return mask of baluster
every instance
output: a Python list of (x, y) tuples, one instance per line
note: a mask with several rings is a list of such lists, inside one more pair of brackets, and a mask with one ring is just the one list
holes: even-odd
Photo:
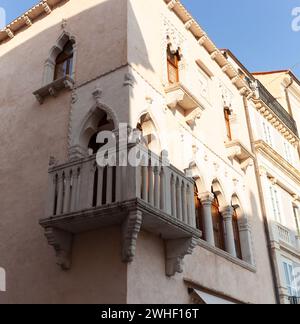
[(171, 201), (172, 217), (173, 215), (176, 219), (177, 218), (177, 214), (176, 201), (176, 183), (174, 174), (172, 174), (171, 177), (170, 186), (171, 184)]
[(95, 180), (96, 166), (94, 161), (93, 160), (88, 162), (88, 172), (87, 177), (88, 175), (87, 192), (88, 195), (87, 206), (85, 207), (89, 208), (93, 207), (94, 189)]
[(194, 190), (194, 189), (192, 185), (190, 184), (189, 183), (187, 191), (188, 195), (188, 224), (194, 228), (196, 228), (196, 220), (195, 213), (196, 215), (195, 208)]
[(112, 202), (112, 197), (113, 179), (113, 167), (109, 167), (108, 165), (107, 170), (107, 180), (106, 200), (106, 204), (111, 204)]
[(98, 176), (97, 193), (97, 206), (102, 206), (103, 188), (103, 178), (104, 168), (99, 166), (97, 166), (98, 170)]
[(166, 179), (165, 176), (164, 168), (162, 166), (160, 174), (160, 209), (163, 211), (165, 211), (166, 207), (165, 194), (166, 196), (165, 187), (166, 187), (165, 182)]
[(185, 224), (188, 224), (187, 206), (187, 195), (186, 188), (186, 184), (183, 180), (181, 189), (182, 195), (182, 219)]
[(57, 205), (56, 200), (56, 188), (57, 184), (56, 177), (56, 173), (50, 173), (49, 175), (49, 179), (48, 184), (49, 182), (48, 200), (47, 213), (48, 216), (52, 216), (56, 213), (55, 206)]
[(65, 173), (65, 181), (64, 179), (65, 189), (64, 200), (63, 213), (68, 213), (70, 210), (70, 202), (71, 186), (71, 182), (72, 172), (69, 168)]
[(177, 213), (176, 211), (177, 219), (181, 221), (182, 221), (182, 199), (181, 182), (178, 177), (176, 183), (176, 193)]
[(76, 168), (78, 167), (75, 167), (72, 172), (72, 186), (71, 203), (71, 211), (75, 211), (77, 206), (76, 206), (78, 199), (78, 185), (79, 173), (79, 169)]
[(57, 197), (57, 202), (56, 215), (60, 215), (62, 213), (63, 207), (63, 196), (64, 176), (63, 172), (59, 174), (58, 175), (57, 186), (58, 190)]
[(142, 166), (142, 199), (146, 201), (147, 203), (148, 201), (148, 187), (147, 189), (148, 185), (147, 181), (148, 175), (148, 171), (146, 166)]
[(160, 172), (159, 167), (155, 167), (154, 170), (154, 206), (159, 209), (160, 205)]
[(149, 185), (149, 202), (151, 206), (154, 206), (154, 181), (153, 176), (154, 176), (153, 172), (153, 168), (150, 163), (148, 169)]
[(122, 182), (123, 176), (122, 178), (123, 171), (123, 167), (122, 167), (118, 165), (116, 167), (116, 181), (115, 185), (116, 195), (116, 199), (115, 197), (116, 202), (121, 202), (122, 198)]

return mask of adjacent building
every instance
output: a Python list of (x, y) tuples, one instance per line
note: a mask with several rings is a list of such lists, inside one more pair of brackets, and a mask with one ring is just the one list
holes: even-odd
[[(118, 0), (43, 0), (0, 32), (0, 110), (1, 120), (0, 135), (3, 140), (0, 150), (0, 266), (6, 270), (7, 291), (0, 294), (0, 303), (169, 303), (224, 304), (289, 302), (298, 293), (289, 281), (296, 272), (300, 250), (297, 227), (299, 195), (299, 142), (296, 119), (300, 122), (298, 107), (298, 80), (289, 72), (280, 74), (283, 80), (267, 91), (269, 83), (265, 74), (251, 75), (229, 51), (220, 50), (178, 0)], [(99, 148), (107, 148), (108, 165), (99, 164)], [(108, 142), (100, 141), (103, 134), (108, 135)]]
[(263, 211), (267, 221), (273, 260), (276, 272), (277, 287), (281, 303), (299, 303), (299, 286), (296, 281), (300, 271), (299, 264), (300, 242), (299, 231), (300, 217), (299, 208), (300, 171), (299, 148), (299, 116), (300, 111), (299, 90), (299, 81), (290, 70), (275, 71), (250, 74), (230, 51), (226, 50), (224, 54), (235, 63), (253, 90), (253, 94), (249, 95), (246, 111), (249, 115), (249, 122), (251, 129), (251, 138), (256, 156), (258, 181), (261, 192), (260, 196), (262, 200)]

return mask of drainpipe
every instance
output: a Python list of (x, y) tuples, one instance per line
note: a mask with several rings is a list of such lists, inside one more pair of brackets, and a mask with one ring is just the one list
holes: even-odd
[(266, 205), (264, 199), (264, 193), (260, 175), (259, 164), (258, 165), (257, 155), (254, 142), (254, 138), (253, 131), (251, 125), (249, 109), (248, 104), (248, 99), (250, 99), (253, 93), (249, 97), (243, 96), (244, 106), (247, 124), (248, 131), (251, 144), (251, 148), (253, 153), (255, 157), (254, 162), (256, 178), (258, 187), (260, 203), (261, 205), (263, 219), (266, 238), (267, 238), (267, 246), (269, 259), (271, 267), (271, 270), (274, 287), (274, 292), (276, 299), (277, 304), (280, 304), (280, 297), (278, 289), (279, 285), (278, 279), (276, 273), (276, 267), (275, 262), (273, 258), (273, 254), (271, 244), (271, 237), (269, 229), (267, 214), (267, 210)]

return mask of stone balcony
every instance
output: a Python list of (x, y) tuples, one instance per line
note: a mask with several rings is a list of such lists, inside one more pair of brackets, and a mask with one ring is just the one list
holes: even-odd
[[(171, 276), (178, 272), (182, 272), (182, 262), (185, 255), (191, 254), (201, 236), (201, 232), (196, 229), (195, 218), (194, 191), (194, 181), (172, 166), (165, 166), (162, 159), (139, 144), (134, 144), (124, 152), (130, 154), (139, 152), (146, 158), (136, 166), (121, 166), (121, 162), (115, 166), (101, 167), (96, 163), (96, 155), (49, 167), (49, 192), (46, 216), (40, 220), (40, 224), (45, 230), (45, 234), (50, 245), (54, 247), (57, 258), (57, 263), (65, 270), (69, 269), (71, 265), (72, 240), (74, 235), (108, 226), (122, 226), (122, 262), (131, 262), (134, 258), (138, 234), (142, 229), (159, 236), (165, 241), (166, 251), (166, 275)], [(121, 156), (119, 149), (116, 159)]]
[(276, 222), (272, 222), (271, 225), (273, 242), (277, 243), (280, 247), (287, 249), (300, 255), (300, 238), (298, 234), (294, 231)]

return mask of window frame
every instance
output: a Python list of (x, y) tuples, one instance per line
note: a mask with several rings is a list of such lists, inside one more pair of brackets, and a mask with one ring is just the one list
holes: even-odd
[(232, 136), (231, 119), (231, 112), (229, 108), (225, 107), (224, 110), (224, 116), (226, 127), (226, 131), (227, 139), (230, 141), (232, 141)]
[[(73, 43), (69, 40), (65, 45), (61, 53), (59, 53), (55, 61), (54, 76), (54, 81), (68, 76), (72, 77), (74, 66), (74, 50)], [(67, 46), (71, 46), (72, 50), (71, 53), (66, 53)], [(63, 75), (58, 75), (62, 72), (60, 72), (59, 67), (63, 67)]]
[[(175, 53), (172, 53), (170, 45), (168, 45), (167, 50), (167, 67), (168, 79), (168, 83), (173, 85), (179, 83), (180, 79), (179, 72), (179, 67), (180, 57), (178, 49)], [(175, 81), (171, 79), (172, 71), (175, 72)], [(171, 59), (174, 58), (174, 60)]]

